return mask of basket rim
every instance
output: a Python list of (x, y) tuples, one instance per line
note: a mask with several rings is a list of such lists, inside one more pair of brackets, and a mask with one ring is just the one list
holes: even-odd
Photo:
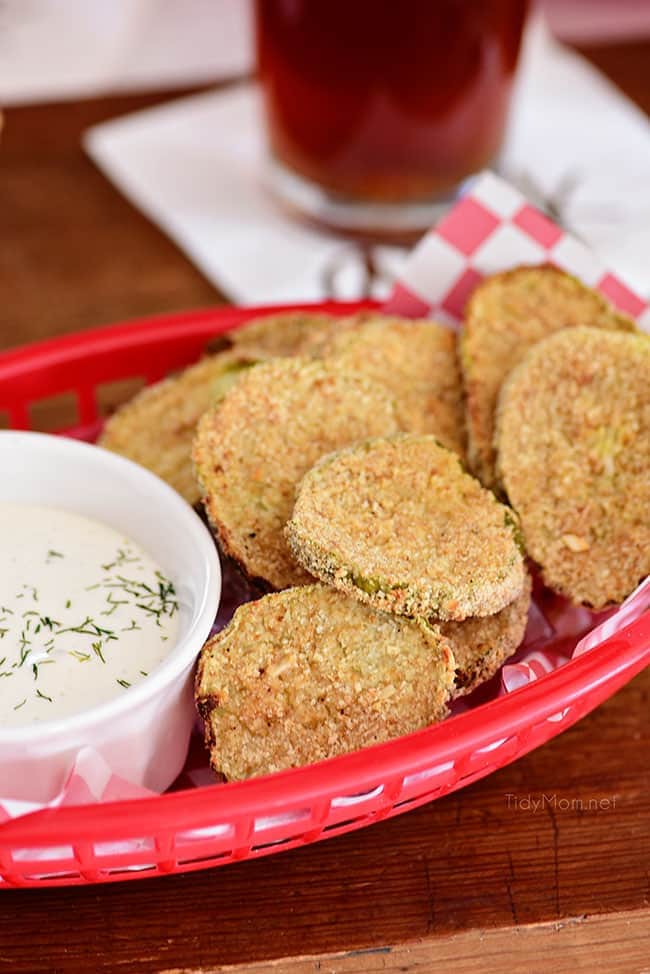
[[(531, 728), (571, 705), (593, 689), (620, 676), (630, 678), (650, 663), (650, 613), (645, 614), (597, 647), (523, 687), (434, 726), (377, 745), (309, 765), (243, 781), (197, 787), (144, 798), (42, 809), (0, 824), (0, 847), (14, 847), (17, 843), (54, 845), (96, 838), (100, 829), (110, 824), (112, 838), (119, 839), (150, 830), (153, 816), (178, 829), (194, 828), (237, 817), (276, 813), (329, 801), (333, 795), (362, 794), (387, 779), (428, 769), (439, 754), (446, 762)], [(240, 325), (250, 318), (285, 310), (315, 309), (341, 315), (382, 306), (377, 300), (349, 302), (327, 301), (241, 307), (219, 306), (129, 320), (19, 346), (0, 353), (0, 376), (21, 375), (37, 362), (40, 366), (73, 361), (91, 351), (105, 354), (134, 345), (134, 339), (152, 341), (177, 334), (180, 328), (196, 328), (196, 334), (209, 339)]]
[(10, 378), (37, 359), (41, 365), (52, 365), (64, 360), (74, 360), (75, 353), (83, 353), (91, 347), (96, 354), (104, 354), (133, 345), (134, 335), (153, 341), (157, 335), (175, 334), (179, 328), (204, 325), (206, 337), (217, 337), (223, 332), (236, 329), (250, 319), (287, 311), (316, 310), (341, 317), (362, 310), (379, 309), (382, 303), (372, 299), (351, 301), (310, 301), (242, 306), (206, 306), (188, 311), (170, 312), (123, 320), (15, 346), (0, 351), (0, 376)]
[(113, 839), (131, 836), (149, 828), (153, 815), (159, 818), (169, 815), (177, 829), (194, 828), (245, 815), (269, 814), (307, 806), (332, 795), (361, 794), (377, 786), (377, 780), (414, 773), (429, 767), (439, 751), (449, 760), (530, 728), (570, 706), (592, 689), (623, 674), (634, 675), (650, 663), (650, 613), (646, 613), (599, 646), (521, 688), (440, 723), (399, 738), (313, 764), (239, 782), (219, 783), (143, 798), (40, 810), (0, 824), (0, 844), (15, 844), (18, 839), (37, 843), (46, 837), (48, 845), (94, 837), (99, 826), (110, 821)]

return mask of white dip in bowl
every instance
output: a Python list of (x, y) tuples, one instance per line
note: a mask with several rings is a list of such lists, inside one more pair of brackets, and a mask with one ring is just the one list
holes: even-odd
[(47, 802), (63, 786), (79, 751), (88, 746), (101, 754), (116, 775), (156, 791), (164, 790), (182, 769), (195, 716), (192, 687), (194, 663), (217, 613), (221, 581), (218, 557), (211, 536), (195, 512), (166, 484), (140, 466), (99, 448), (68, 439), (34, 433), (0, 432), (0, 528), (3, 540), (0, 556), (0, 685), (0, 797)]

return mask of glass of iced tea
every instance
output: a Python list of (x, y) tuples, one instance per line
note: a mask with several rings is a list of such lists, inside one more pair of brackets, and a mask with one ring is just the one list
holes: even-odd
[(286, 203), (322, 223), (349, 230), (396, 233), (428, 227), (471, 174), (494, 163), (502, 141), (528, 0), (256, 0), (256, 31), (259, 73), (262, 85), (271, 159), (269, 177), (273, 189)]

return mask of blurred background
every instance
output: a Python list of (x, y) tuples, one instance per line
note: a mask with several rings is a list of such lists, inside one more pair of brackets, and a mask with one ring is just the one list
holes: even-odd
[(644, 0), (509, 0), (342, 4), (295, 0), (87, 0), (5, 0), (0, 5), (0, 104), (5, 108), (0, 189), (2, 229), (0, 268), (9, 297), (0, 311), (0, 337), (4, 345), (132, 316), (225, 301), (250, 303), (385, 295), (409, 247), (458, 194), (473, 171), (490, 166), (591, 247), (631, 285), (647, 297), (650, 242), (650, 4)]

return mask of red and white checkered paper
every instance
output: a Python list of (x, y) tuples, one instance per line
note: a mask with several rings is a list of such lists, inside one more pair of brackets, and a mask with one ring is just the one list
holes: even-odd
[[(601, 291), (613, 304), (636, 319), (641, 327), (650, 332), (650, 312), (647, 304), (604, 267), (591, 251), (529, 204), (516, 189), (489, 172), (478, 177), (467, 194), (417, 245), (407, 260), (384, 310), (408, 317), (434, 316), (454, 328), (459, 327), (466, 299), (484, 276), (522, 264), (552, 263)], [(576, 607), (536, 585), (524, 642), (509, 664), (503, 667), (499, 678), (480, 688), (471, 696), (455, 702), (451, 712), (455, 714), (516, 689), (562, 665), (575, 655), (588, 651), (650, 609), (650, 577), (618, 609), (598, 614)], [(126, 799), (149, 794), (143, 789), (116, 777), (94, 752), (82, 752), (62, 790), (50, 804), (54, 806)], [(175, 787), (200, 787), (214, 782), (200, 738), (194, 735), (187, 764)], [(256, 597), (256, 593), (242, 588), (242, 579), (225, 571), (223, 596), (216, 629), (226, 624), (237, 605)], [(40, 805), (0, 799), (0, 822), (36, 810)]]
[[(650, 310), (646, 301), (632, 291), (586, 246), (531, 205), (518, 190), (489, 171), (476, 178), (466, 194), (417, 245), (407, 259), (385, 309), (393, 313), (410, 317), (433, 317), (456, 329), (461, 325), (465, 305), (474, 288), (487, 276), (523, 264), (533, 265), (552, 264), (601, 292), (613, 305), (637, 320), (640, 327), (650, 332)], [(619, 610), (598, 614), (574, 607), (560, 597), (536, 594), (524, 643), (513, 662), (502, 669), (501, 692), (508, 692), (544, 675), (574, 655), (598, 645), (650, 608), (650, 579), (646, 580)]]
[(523, 264), (552, 264), (582, 280), (585, 284), (598, 290), (619, 309), (636, 319), (644, 330), (650, 331), (650, 311), (648, 304), (611, 272), (588, 247), (555, 224), (528, 202), (519, 191), (490, 172), (486, 172), (475, 179), (468, 192), (417, 245), (407, 259), (385, 309), (409, 317), (433, 316), (456, 328), (459, 324), (469, 295), (484, 277)]

